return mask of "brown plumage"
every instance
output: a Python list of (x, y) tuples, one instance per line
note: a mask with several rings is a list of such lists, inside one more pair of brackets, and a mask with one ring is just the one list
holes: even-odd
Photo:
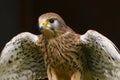
[[(69, 34), (69, 32), (65, 34), (60, 36), (53, 39), (51, 39), (47, 41), (45, 39), (41, 40), (42, 41), (37, 44), (40, 46), (41, 51), (44, 55), (44, 59), (46, 64), (48, 68), (48, 73), (53, 75), (57, 75), (55, 76), (58, 77), (58, 80), (64, 80), (62, 79), (69, 80), (70, 80), (71, 76), (76, 72), (78, 71), (82, 71), (81, 62), (79, 61), (81, 61), (79, 57), (76, 53), (78, 53), (80, 48), (80, 44), (79, 37), (77, 34), (73, 34), (70, 32)], [(52, 73), (53, 72), (55, 73)]]
[[(54, 31), (46, 35), (47, 34), (43, 32), (43, 35), (40, 36), (40, 39), (42, 39), (38, 44), (40, 47), (41, 51), (44, 55), (44, 59), (47, 66), (47, 70), (49, 75), (49, 79), (52, 80), (69, 80), (73, 77), (71, 76), (77, 72), (79, 72), (78, 80), (79, 80), (79, 76), (80, 76), (81, 76), (82, 66), (81, 68), (81, 64), (80, 60), (81, 61), (79, 57), (81, 57), (76, 54), (77, 53), (78, 53), (80, 49), (80, 42), (79, 38), (80, 38), (78, 34), (77, 34), (68, 27), (60, 16), (54, 13), (49, 13), (45, 14), (41, 16), (40, 15), (39, 21), (39, 23), (41, 23), (40, 21), (42, 21), (42, 20), (49, 24), (47, 21), (49, 21), (49, 19), (53, 19), (57, 21), (59, 21), (57, 25), (58, 25), (58, 28), (56, 28), (53, 26), (55, 28)], [(49, 37), (51, 33), (55, 35), (52, 35), (54, 36)], [(53, 77), (52, 75), (58, 79), (54, 79), (51, 77)], [(45, 38), (44, 36), (45, 34)]]
[(7, 44), (3, 50), (0, 59), (0, 80), (32, 80), (43, 79), (48, 77), (49, 80), (119, 80), (120, 78), (120, 52), (117, 48), (109, 39), (97, 32), (93, 30), (89, 30), (83, 35), (78, 34), (73, 31), (70, 27), (68, 27), (64, 21), (58, 14), (54, 13), (48, 13), (41, 15), (38, 20), (39, 28), (42, 33), (41, 35), (32, 35), (34, 34), (24, 32), (16, 36), (9, 42)]

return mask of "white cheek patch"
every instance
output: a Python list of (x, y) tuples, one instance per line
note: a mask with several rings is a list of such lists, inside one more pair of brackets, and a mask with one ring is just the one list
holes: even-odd
[(51, 24), (47, 24), (48, 29), (49, 28), (53, 26)]
[(48, 27), (59, 28), (60, 24), (56, 19), (54, 22), (55, 23), (47, 24)]
[(53, 26), (58, 27), (59, 27), (60, 24), (56, 19), (53, 24)]

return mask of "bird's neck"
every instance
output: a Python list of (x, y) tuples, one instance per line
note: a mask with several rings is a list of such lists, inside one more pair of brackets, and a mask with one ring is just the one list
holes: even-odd
[[(67, 32), (65, 33), (64, 34), (59, 36), (59, 37), (54, 38), (47, 41), (44, 39), (43, 38), (44, 44), (42, 48), (43, 48), (42, 50), (44, 51), (42, 51), (44, 55), (44, 59), (47, 67), (49, 67), (49, 66), (53, 68), (53, 71), (55, 71), (57, 75), (57, 76), (61, 75), (61, 80), (64, 77), (65, 78), (64, 75), (68, 76), (66, 78), (70, 78), (70, 77), (74, 71), (73, 69), (74, 65), (71, 64), (75, 63), (75, 65), (78, 64), (80, 64), (80, 62), (76, 60), (78, 59), (77, 53), (79, 52), (80, 48), (80, 41), (79, 37), (80, 37), (79, 35), (72, 32)], [(79, 66), (77, 65), (77, 67), (81, 67)], [(61, 72), (57, 71), (60, 70)], [(62, 71), (64, 73), (61, 73)], [(63, 69), (64, 68), (66, 69)], [(73, 71), (70, 71), (71, 70)], [(67, 80), (69, 79), (66, 79)]]
[(72, 53), (70, 52), (77, 52), (80, 48), (80, 38), (79, 40), (80, 36), (79, 35), (75, 33), (70, 31), (69, 33), (69, 31), (65, 33), (64, 34), (54, 38), (47, 40), (42, 36), (42, 39), (40, 45), (41, 43), (40, 47), (42, 48), (41, 51), (44, 55), (47, 55), (47, 59), (48, 58), (52, 56), (51, 60), (53, 58), (60, 60), (61, 56), (63, 59), (62, 55), (66, 55), (67, 54), (68, 55)]
[(49, 31), (45, 30), (47, 31), (43, 31), (45, 32), (42, 34), (44, 39), (48, 42), (52, 40), (54, 40), (58, 38), (58, 37), (62, 37), (68, 35), (75, 37), (72, 35), (76, 34), (71, 28), (67, 27), (63, 28), (65, 27), (62, 28), (54, 31), (53, 32)]

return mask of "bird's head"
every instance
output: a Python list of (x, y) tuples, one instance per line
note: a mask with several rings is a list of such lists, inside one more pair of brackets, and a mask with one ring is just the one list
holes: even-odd
[(39, 28), (41, 32), (45, 37), (49, 39), (55, 37), (64, 33), (66, 29), (65, 30), (66, 26), (66, 25), (64, 21), (58, 14), (54, 13), (48, 13), (44, 14), (40, 16), (38, 21), (39, 27)]

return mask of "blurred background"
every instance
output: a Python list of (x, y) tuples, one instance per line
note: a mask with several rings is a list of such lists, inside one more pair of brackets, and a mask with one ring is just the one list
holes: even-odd
[(120, 7), (119, 2), (111, 0), (107, 1), (106, 0), (102, 1), (95, 0), (95, 1), (90, 0), (86, 1), (76, 0), (0, 0), (0, 41), (0, 49), (1, 51), (5, 44), (5, 43), (9, 41), (11, 38), (19, 33), (26, 31), (31, 32), (35, 34), (40, 34), (37, 24), (38, 17), (42, 14), (48, 12), (55, 12), (61, 15), (67, 24), (69, 26), (75, 31), (78, 33), (82, 34), (86, 32), (88, 29), (92, 29), (96, 30), (104, 35), (113, 41), (117, 46), (120, 50), (120, 31), (119, 33), (120, 27)]
[(0, 0), (0, 51), (1, 51), (5, 44), (13, 37), (19, 33), (26, 31), (31, 32), (35, 34), (40, 34), (37, 24), (38, 17), (42, 14), (48, 12), (55, 12), (61, 15), (67, 24), (69, 26), (75, 31), (78, 33), (82, 34), (86, 32), (88, 29), (92, 29), (96, 30), (104, 35), (113, 41), (117, 46), (120, 50), (120, 31), (119, 33), (120, 27), (120, 7), (119, 2), (111, 0), (107, 1), (108, 0), (100, 1), (96, 0), (94, 1), (90, 0), (86, 1), (76, 0)]

